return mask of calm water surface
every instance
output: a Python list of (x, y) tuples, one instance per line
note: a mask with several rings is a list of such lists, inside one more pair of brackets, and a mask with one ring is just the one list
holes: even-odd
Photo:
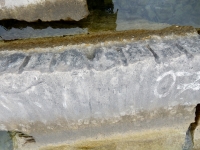
[(118, 31), (136, 29), (159, 29), (164, 28), (171, 25), (182, 25), (193, 26), (196, 28), (200, 28), (200, 0), (135, 0), (94, 0), (88, 0), (90, 14), (87, 18), (82, 20), (78, 22), (67, 22), (63, 21), (55, 22), (43, 22), (39, 21), (34, 23), (23, 22), (14, 20), (0, 21), (0, 39), (7, 40), (23, 39), (32, 38), (59, 36), (63, 36), (79, 34), (86, 34), (94, 32), (111, 31)]

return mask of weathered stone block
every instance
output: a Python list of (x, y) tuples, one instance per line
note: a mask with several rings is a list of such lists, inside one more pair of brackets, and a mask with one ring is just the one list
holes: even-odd
[[(34, 137), (37, 144), (57, 143), (62, 141), (77, 140), (81, 137), (88, 138), (92, 137), (96, 138), (99, 133), (107, 135), (117, 133), (123, 133), (131, 131), (138, 131), (141, 129), (157, 128), (163, 127), (172, 130), (179, 128), (178, 132), (185, 133), (190, 122), (194, 121), (192, 110), (194, 110), (195, 105), (199, 103), (200, 87), (199, 81), (200, 77), (199, 66), (200, 52), (199, 47), (200, 43), (199, 36), (195, 33), (184, 37), (179, 36), (155, 37), (151, 39), (136, 41), (132, 40), (119, 42), (117, 43), (113, 42), (89, 45), (69, 45), (65, 47), (58, 47), (43, 49), (35, 48), (35, 51), (0, 51), (0, 66), (3, 66), (0, 72), (0, 115), (1, 120), (0, 130), (12, 130), (21, 131)], [(89, 60), (85, 53), (89, 48), (89, 46), (94, 57)], [(181, 133), (179, 143), (183, 143), (185, 135)], [(113, 148), (108, 145), (108, 150)]]
[(29, 21), (29, 22), (36, 21), (39, 19), (43, 21), (47, 21), (64, 20), (73, 20), (78, 21), (86, 17), (89, 13), (87, 5), (86, 0), (20, 0), (16, 1), (6, 0), (0, 0), (0, 20), (5, 19), (13, 19)]

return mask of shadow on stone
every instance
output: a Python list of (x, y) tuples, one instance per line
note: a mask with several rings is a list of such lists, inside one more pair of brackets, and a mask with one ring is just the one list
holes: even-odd
[(183, 150), (192, 150), (194, 145), (194, 134), (196, 129), (199, 124), (200, 116), (200, 104), (197, 104), (195, 114), (195, 122), (191, 123), (186, 133), (185, 142), (183, 148)]

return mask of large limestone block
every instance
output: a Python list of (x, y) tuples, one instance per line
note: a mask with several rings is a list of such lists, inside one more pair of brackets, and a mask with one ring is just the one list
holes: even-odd
[(13, 19), (29, 21), (30, 22), (35, 21), (39, 19), (43, 21), (47, 21), (64, 20), (73, 20), (78, 21), (86, 17), (89, 13), (86, 0), (19, 0), (15, 1), (11, 0), (0, 0), (0, 20), (5, 19)]
[[(69, 140), (76, 140), (80, 137), (96, 137), (99, 133), (107, 135), (120, 132), (124, 133), (130, 130), (135, 131), (147, 128), (174, 127), (173, 130), (180, 129), (176, 132), (182, 133), (180, 142), (184, 143), (185, 133), (190, 123), (195, 121), (193, 112), (195, 105), (199, 103), (200, 95), (200, 86), (199, 82), (200, 78), (200, 65), (199, 61), (200, 57), (200, 44), (199, 35), (193, 34), (183, 37), (170, 36), (162, 37), (155, 37), (149, 40), (113, 42), (90, 45), (72, 45), (44, 49), (35, 48), (33, 51), (0, 51), (0, 117), (1, 119), (0, 130), (10, 130), (21, 131), (33, 136), (39, 144), (41, 142), (45, 143), (58, 142)], [(94, 58), (89, 59), (86, 53), (90, 48)]]
[[(48, 145), (53, 145), (68, 144), (66, 149), (76, 150), (85, 149), (89, 147), (93, 150), (113, 149), (134, 150), (145, 150), (149, 147), (154, 150), (166, 149), (175, 150), (179, 149), (186, 150), (191, 150), (191, 147), (198, 146), (200, 139), (200, 134), (197, 128), (200, 116), (200, 62), (200, 36), (195, 32), (187, 32), (187, 34), (181, 36), (174, 33), (163, 36), (152, 36), (136, 40), (136, 35), (130, 39), (114, 41), (108, 41), (108, 36), (106, 36), (107, 41), (94, 43), (87, 43), (82, 40), (82, 44), (72, 44), (55, 46), (51, 41), (52, 47), (38, 47), (36, 43), (33, 48), (21, 49), (5, 49), (0, 52), (0, 129), (0, 133), (4, 138), (0, 142), (9, 140), (6, 131), (14, 136), (18, 145), (27, 140), (33, 143), (28, 143), (26, 147), (21, 148), (18, 150), (28, 150), (32, 149), (37, 150)], [(95, 148), (89, 145), (74, 146), (73, 143), (83, 140), (101, 140), (102, 138), (115, 137), (119, 135), (119, 139), (128, 139), (123, 141), (115, 140)], [(181, 27), (173, 27), (182, 32), (186, 30)], [(57, 149), (54, 147), (42, 150)], [(171, 32), (174, 28), (167, 28)], [(34, 147), (30, 149), (28, 144)], [(21, 139), (17, 136), (26, 138)], [(80, 39), (84, 39), (82, 35)], [(133, 138), (129, 138), (130, 134)]]

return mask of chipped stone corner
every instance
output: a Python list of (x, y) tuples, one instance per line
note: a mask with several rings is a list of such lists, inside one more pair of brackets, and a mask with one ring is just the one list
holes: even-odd
[(195, 113), (195, 117), (194, 122), (193, 122), (190, 124), (188, 129), (186, 133), (185, 142), (183, 148), (183, 150), (192, 150), (195, 144), (194, 141), (195, 131), (199, 124), (200, 118), (200, 103), (198, 104), (197, 104)]
[(29, 149), (31, 144), (32, 144), (36, 142), (33, 136), (28, 135), (18, 131), (1, 131), (0, 129), (0, 149), (3, 150), (23, 150), (28, 148)]

